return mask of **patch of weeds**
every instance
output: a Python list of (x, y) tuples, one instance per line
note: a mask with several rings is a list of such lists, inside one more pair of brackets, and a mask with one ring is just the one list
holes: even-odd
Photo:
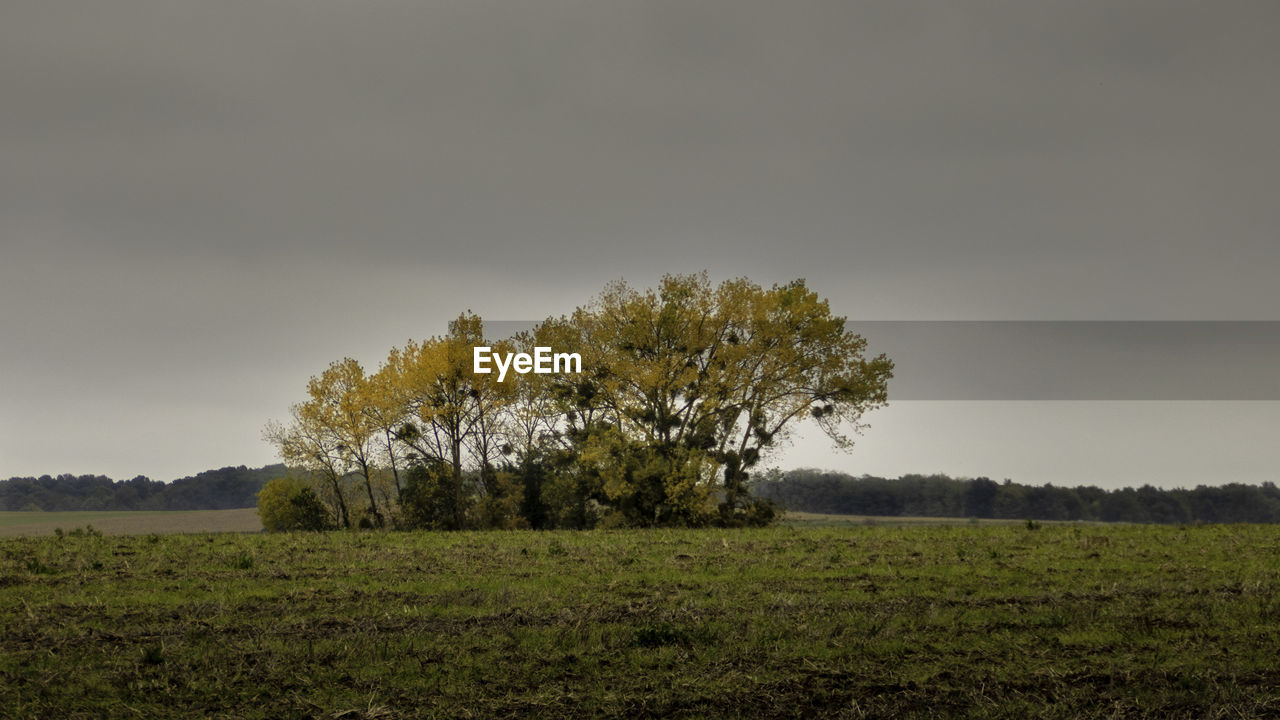
[(58, 573), (57, 569), (46, 564), (36, 557), (26, 559), (25, 566), (28, 572), (38, 575), (53, 575)]
[(1042, 623), (1042, 627), (1059, 629), (1068, 627), (1071, 623), (1071, 618), (1066, 612), (1055, 612), (1046, 617)]
[(565, 556), (569, 553), (562, 542), (558, 538), (552, 540), (548, 548), (548, 556), (559, 557)]
[(1041, 529), (1042, 526), (1040, 522), (1029, 518), (1025, 520), (1025, 526), (1027, 530), (1034, 531)]
[(689, 647), (699, 643), (708, 643), (714, 640), (714, 634), (706, 628), (691, 628), (683, 627), (664, 622), (639, 625), (633, 632), (632, 643), (634, 647), (654, 648), (659, 647), (677, 645)]
[(682, 635), (674, 626), (665, 623), (641, 625), (634, 630), (632, 641), (633, 646), (650, 648), (676, 644), (682, 639)]
[(145, 646), (142, 653), (141, 662), (147, 665), (156, 665), (163, 664), (166, 660), (163, 645), (158, 643)]
[(240, 553), (232, 559), (230, 564), (233, 569), (242, 570), (248, 570), (254, 568), (254, 557), (248, 553)]

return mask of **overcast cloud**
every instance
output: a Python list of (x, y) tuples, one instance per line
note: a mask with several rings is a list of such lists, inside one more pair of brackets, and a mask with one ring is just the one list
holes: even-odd
[[(80, 472), (167, 479), (216, 466), (271, 462), (259, 429), (301, 398), (306, 378), (346, 354), (375, 366), (391, 346), (435, 333), (465, 307), (499, 320), (565, 313), (619, 276), (645, 286), (665, 272), (708, 269), (716, 280), (741, 274), (766, 284), (804, 276), (840, 313), (857, 320), (1279, 320), (1280, 82), (1280, 5), (1268, 2), (879, 3), (679, 2), (178, 2), (7, 2), (0, 20), (0, 477)], [(1274, 479), (1280, 453), (1258, 438), (1280, 426), (1280, 403), (1104, 403), (909, 403), (874, 414), (861, 451), (830, 458), (805, 438), (778, 461), (888, 474), (923, 471), (1012, 476), (1024, 482), (1187, 483)]]

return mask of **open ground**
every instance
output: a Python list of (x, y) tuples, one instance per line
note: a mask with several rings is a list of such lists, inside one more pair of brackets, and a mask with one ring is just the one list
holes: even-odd
[(1122, 526), (854, 525), (750, 530), (652, 530), (565, 532), (246, 534), (102, 536), (96, 533), (0, 540), (0, 716), (11, 717), (653, 717), (1238, 717), (1280, 714), (1280, 596), (1280, 526)]
[(255, 507), (228, 510), (172, 511), (78, 511), (54, 512), (0, 511), (0, 537), (52, 535), (58, 530), (70, 531), (88, 526), (104, 534), (113, 535), (164, 533), (257, 532), (263, 528)]

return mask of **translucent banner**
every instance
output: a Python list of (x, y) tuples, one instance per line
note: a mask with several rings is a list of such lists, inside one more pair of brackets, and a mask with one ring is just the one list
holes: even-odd
[[(867, 339), (869, 355), (885, 354), (895, 362), (895, 375), (889, 386), (889, 400), (1074, 400), (1078, 401), (1205, 400), (1280, 400), (1280, 321), (848, 321), (848, 328)], [(486, 334), (495, 339), (535, 327), (537, 321), (486, 321)]]

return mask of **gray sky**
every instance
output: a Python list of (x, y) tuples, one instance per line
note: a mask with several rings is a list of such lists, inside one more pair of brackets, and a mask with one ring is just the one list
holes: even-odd
[[(349, 1), (49, 3), (7, 0), (0, 14), (0, 477), (76, 472), (169, 479), (216, 466), (272, 462), (259, 430), (301, 398), (307, 377), (347, 354), (374, 366), (392, 345), (433, 334), (464, 308), (498, 320), (566, 313), (618, 276), (645, 286), (667, 271), (709, 270), (715, 280), (744, 274), (764, 285), (803, 276), (840, 313), (859, 320), (1279, 320), (1280, 48), (1280, 5), (1270, 2), (885, 3)], [(938, 471), (1068, 484), (1189, 483), (1276, 479), (1280, 402), (908, 402), (869, 416), (873, 426), (853, 456), (830, 455), (803, 437), (777, 462), (885, 474)]]

